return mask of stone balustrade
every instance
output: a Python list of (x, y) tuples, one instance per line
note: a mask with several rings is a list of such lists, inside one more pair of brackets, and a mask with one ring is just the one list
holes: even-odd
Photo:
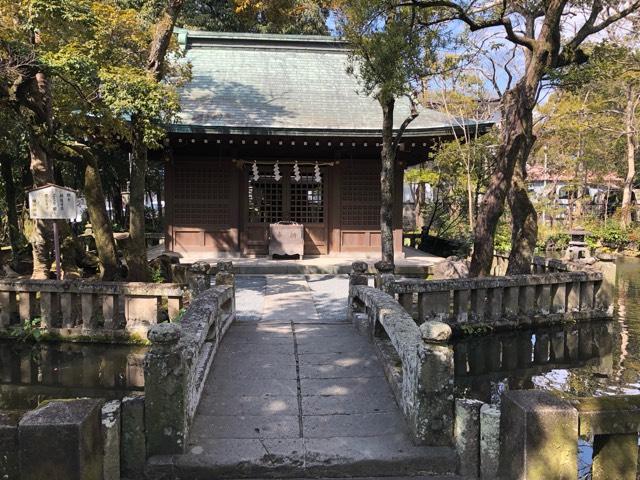
[(411, 317), (396, 301), (393, 297), (373, 287), (367, 286), (362, 262), (356, 262), (350, 283), (348, 316), (358, 329), (367, 333), (374, 343), (397, 401), (407, 421), (414, 442), (429, 445), (451, 445), (453, 430), (453, 350), (445, 343), (452, 331), (447, 325), (434, 321), (419, 327)]
[(152, 345), (144, 360), (145, 385), (145, 424), (147, 451), (148, 456), (183, 453), (188, 434), (207, 376), (220, 342), (235, 316), (234, 280), (230, 265), (224, 264), (216, 276), (216, 286), (205, 291), (192, 301), (179, 323), (165, 323), (154, 326), (148, 334)]
[(377, 275), (382, 278), (381, 288), (398, 299), (399, 303), (420, 323), (429, 320), (445, 321), (457, 329), (468, 324), (486, 324), (495, 328), (528, 325), (540, 325), (572, 320), (576, 321), (610, 317), (613, 312), (612, 290), (603, 286), (603, 273), (594, 271), (578, 271), (497, 277), (471, 278), (440, 280), (401, 279), (388, 279), (389, 275), (383, 272)]
[(79, 336), (84, 337), (98, 336), (116, 339), (127, 338), (133, 335), (144, 339), (149, 328), (157, 323), (162, 312), (166, 312), (166, 319), (172, 319), (178, 316), (182, 307), (185, 287), (179, 284), (163, 284), (132, 282), (100, 282), (69, 280), (0, 280), (0, 331), (7, 330), (28, 320), (39, 318), (40, 328), (63, 337)]
[[(580, 271), (584, 269), (585, 263), (568, 262), (564, 260), (553, 258), (548, 258), (539, 256), (535, 256), (532, 260), (531, 269), (532, 273), (554, 273), (572, 271)], [(494, 254), (491, 270), (491, 275), (496, 276), (502, 276), (506, 275), (509, 256), (502, 254)]]

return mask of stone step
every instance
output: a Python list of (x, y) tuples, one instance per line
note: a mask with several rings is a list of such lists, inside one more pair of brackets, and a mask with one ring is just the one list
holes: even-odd
[(349, 455), (349, 451), (342, 453), (340, 442), (333, 444), (334, 451), (330, 452), (331, 446), (327, 445), (327, 450), (322, 453), (317, 452), (312, 455), (306, 455), (301, 451), (297, 456), (291, 453), (284, 457), (272, 452), (271, 456), (265, 453), (262, 458), (248, 461), (237, 456), (237, 446), (227, 444), (227, 455), (213, 454), (203, 452), (172, 456), (156, 456), (149, 459), (147, 466), (148, 479), (159, 480), (194, 480), (225, 479), (294, 479), (351, 478), (364, 480), (368, 478), (385, 478), (389, 480), (400, 480), (405, 478), (434, 480), (439, 479), (455, 480), (463, 478), (456, 475), (457, 457), (453, 449), (444, 447), (418, 447), (410, 452), (399, 452), (392, 449), (385, 451), (372, 451), (370, 455), (357, 454)]

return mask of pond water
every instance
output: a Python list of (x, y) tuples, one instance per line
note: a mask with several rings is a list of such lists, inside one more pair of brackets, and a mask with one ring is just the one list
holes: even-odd
[(119, 399), (133, 392), (144, 390), (143, 360), (147, 347), (88, 344), (36, 344), (1, 341), (0, 346), (0, 409), (25, 409), (34, 408), (43, 400), (57, 398), (91, 397), (109, 399)]

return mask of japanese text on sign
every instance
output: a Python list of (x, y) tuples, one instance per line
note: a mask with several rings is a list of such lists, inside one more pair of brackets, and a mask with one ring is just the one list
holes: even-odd
[(72, 219), (76, 218), (76, 195), (73, 191), (53, 185), (33, 190), (29, 192), (29, 211), (31, 219)]

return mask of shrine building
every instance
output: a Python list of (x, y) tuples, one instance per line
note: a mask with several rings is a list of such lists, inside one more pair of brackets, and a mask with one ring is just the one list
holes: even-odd
[[(171, 126), (169, 156), (165, 171), (166, 233), (165, 245), (168, 251), (216, 256), (259, 256), (267, 254), (270, 224), (282, 221), (298, 222), (304, 226), (304, 255), (371, 253), (380, 251), (381, 108), (376, 100), (359, 92), (358, 80), (347, 72), (349, 52), (345, 43), (332, 37), (202, 32), (179, 30), (178, 37), (192, 66), (192, 80), (180, 90), (181, 111), (179, 122)], [(403, 171), (408, 166), (423, 162), (436, 143), (452, 138), (461, 121), (430, 109), (421, 109), (419, 115), (406, 130), (398, 154), (395, 191), (395, 251), (402, 251), (402, 199)], [(395, 112), (395, 128), (409, 115), (409, 101), (397, 100)], [(492, 124), (472, 122), (484, 133)]]

